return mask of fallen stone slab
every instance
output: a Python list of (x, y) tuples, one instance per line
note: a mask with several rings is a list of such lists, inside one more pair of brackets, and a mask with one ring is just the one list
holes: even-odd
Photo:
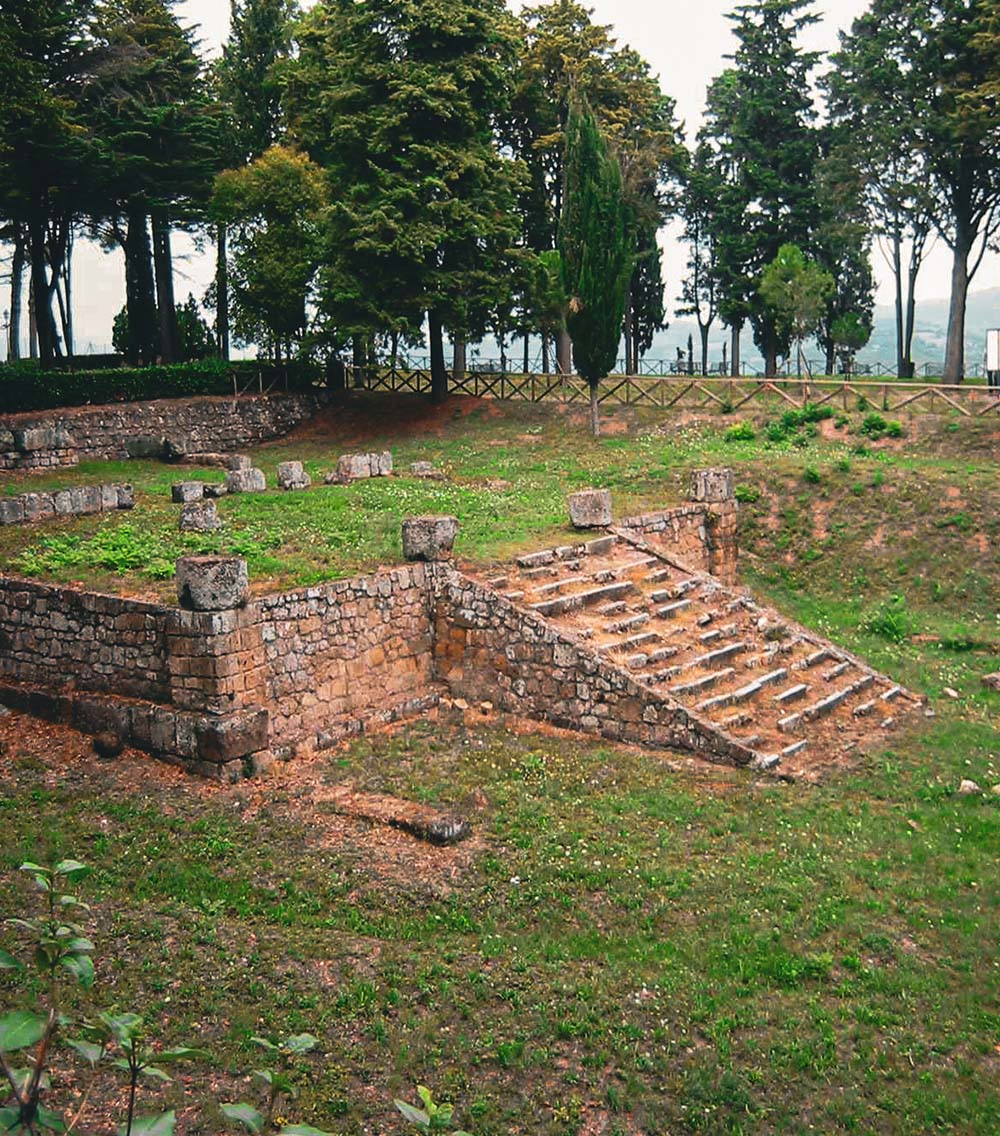
[(326, 477), (326, 484), (346, 484), (359, 480), (392, 475), (393, 463), (391, 452), (346, 454), (339, 457), (335, 471)]
[(106, 485), (77, 487), (48, 493), (28, 493), (14, 497), (0, 498), (0, 526), (29, 523), (54, 517), (90, 515), (111, 511), (132, 509), (136, 503), (132, 485)]
[(612, 523), (612, 503), (610, 490), (590, 489), (570, 494), (567, 500), (571, 523), (576, 528), (581, 529), (609, 527)]
[(287, 491), (305, 490), (310, 487), (312, 483), (311, 478), (305, 471), (302, 463), (297, 461), (279, 462), (277, 474), (277, 482), (279, 489)]
[(995, 672), (982, 677), (982, 683), (986, 688), (997, 691), (1000, 691), (1000, 672)]
[(445, 474), (441, 471), (435, 468), (431, 462), (425, 461), (417, 461), (410, 464), (410, 474), (417, 478), (435, 480), (445, 480)]
[(178, 529), (183, 532), (196, 532), (201, 533), (215, 531), (222, 527), (222, 521), (218, 514), (214, 500), (202, 499), (188, 502), (182, 508), (179, 519)]
[(458, 520), (451, 516), (424, 516), (404, 519), (402, 530), (403, 553), (406, 560), (433, 561), (447, 559), (451, 557), (459, 526)]
[(450, 813), (439, 811), (425, 805), (392, 797), (358, 792), (348, 785), (335, 788), (326, 801), (336, 814), (400, 830), (436, 846), (447, 846), (459, 843), (471, 835), (471, 825), (467, 820)]
[(184, 481), (173, 484), (171, 488), (171, 498), (174, 503), (185, 504), (202, 499), (204, 495), (204, 484), (199, 481)]
[(265, 475), (260, 469), (241, 467), (236, 469), (230, 469), (226, 476), (225, 484), (226, 492), (230, 494), (264, 492), (267, 488)]

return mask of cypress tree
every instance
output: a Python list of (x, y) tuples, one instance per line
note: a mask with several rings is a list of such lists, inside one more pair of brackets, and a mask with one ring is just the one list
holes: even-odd
[(567, 124), (565, 181), (559, 239), (566, 292), (569, 299), (568, 329), (572, 339), (577, 370), (590, 386), (591, 426), (594, 436), (599, 435), (598, 384), (614, 367), (620, 341), (628, 287), (633, 266), (630, 251), (629, 213), (625, 199), (622, 175), (617, 156), (610, 152), (591, 110), (581, 99), (573, 99)]

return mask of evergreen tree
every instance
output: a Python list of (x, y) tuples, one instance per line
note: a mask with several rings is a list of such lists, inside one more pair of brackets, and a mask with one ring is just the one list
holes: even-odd
[(418, 332), (426, 312), (431, 350), (433, 395), (438, 400), (447, 394), (443, 339), (444, 328), (463, 338), (481, 335), (507, 284), (502, 273), (519, 232), (513, 194), (517, 175), (515, 164), (499, 156), (493, 132), (497, 114), (504, 108), (515, 45), (512, 23), (500, 0), (322, 0), (303, 19), (298, 36), (299, 57), (289, 69), (287, 101), (292, 134), (327, 172), (332, 195), (320, 292), (320, 306), (337, 336), (369, 339), (379, 333), (400, 337)]
[(62, 352), (53, 307), (69, 251), (73, 226), (90, 194), (90, 136), (81, 111), (80, 93), (90, 63), (86, 31), (92, 8), (91, 0), (33, 0), (29, 3), (0, 4), (0, 218), (11, 224), (28, 263), (39, 351), (44, 364)]
[(218, 130), (217, 110), (208, 97), (191, 33), (181, 28), (171, 10), (172, 0), (100, 0), (94, 29), (95, 61), (87, 93), (88, 113), (96, 142), (97, 168), (104, 200), (103, 218), (125, 253), (130, 361), (177, 360), (181, 350), (173, 285), (171, 231), (175, 223), (207, 199), (214, 170)]
[(590, 390), (591, 425), (594, 436), (599, 434), (598, 388), (600, 380), (610, 373), (616, 361), (629, 281), (633, 268), (630, 252), (629, 218), (620, 164), (601, 134), (594, 115), (582, 99), (572, 99), (567, 127), (565, 188), (559, 238), (566, 292), (569, 298), (568, 323), (578, 371), (588, 382)]
[[(855, 22), (850, 35), (844, 38), (838, 62), (845, 70), (840, 89), (850, 121), (869, 129), (875, 145), (886, 145), (894, 113), (900, 122), (895, 145), (925, 179), (930, 198), (917, 197), (918, 208), (927, 207), (934, 227), (952, 251), (951, 299), (943, 381), (957, 384), (964, 378), (965, 315), (968, 288), (1000, 226), (1000, 11), (995, 0), (873, 0), (869, 10)], [(889, 112), (880, 107), (886, 90), (899, 92), (889, 100)]]
[(701, 374), (708, 374), (708, 342), (710, 330), (718, 314), (717, 282), (718, 276), (713, 220), (723, 188), (706, 146), (698, 146), (686, 172), (681, 208), (684, 225), (684, 238), (689, 248), (687, 272), (682, 285), (681, 305), (677, 310), (677, 316), (694, 316), (699, 327), (701, 352)]
[(835, 287), (833, 277), (816, 263), (805, 256), (797, 246), (789, 243), (781, 246), (774, 260), (764, 268), (759, 289), (761, 298), (779, 332), (795, 341), (797, 349), (798, 375), (802, 375), (802, 344), (805, 338), (815, 332)]
[(730, 16), (738, 43), (733, 67), (712, 85), (702, 140), (714, 150), (716, 164), (726, 183), (713, 226), (719, 265), (720, 312), (732, 327), (748, 317), (768, 374), (775, 374), (778, 356), (788, 350), (788, 340), (759, 294), (760, 275), (784, 243), (811, 250), (818, 218), (813, 174), (818, 155), (818, 136), (812, 125), (815, 115), (810, 92), (810, 75), (818, 56), (802, 50), (797, 42), (800, 32), (818, 19), (810, 10), (812, 0), (759, 0), (739, 6)]

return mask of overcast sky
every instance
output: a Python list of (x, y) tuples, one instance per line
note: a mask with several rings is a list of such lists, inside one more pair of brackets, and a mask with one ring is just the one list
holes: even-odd
[[(676, 100), (678, 116), (685, 124), (689, 140), (698, 128), (707, 84), (726, 65), (724, 56), (732, 52), (734, 42), (726, 15), (736, 0), (592, 0), (596, 21), (612, 25), (618, 41), (639, 49), (659, 76), (664, 90)], [(77, 320), (82, 342), (89, 339), (99, 348), (109, 343), (111, 318), (123, 303), (122, 271), (117, 259), (92, 248), (81, 249), (77, 270)], [(865, 0), (831, 0), (816, 5), (822, 21), (807, 32), (806, 47), (826, 51), (836, 46), (838, 30), (847, 29), (866, 6)], [(215, 52), (228, 33), (229, 0), (183, 0), (178, 10), (184, 20), (199, 27), (205, 49)], [(199, 256), (180, 238), (177, 250), (186, 255), (178, 261), (177, 297), (184, 299), (190, 291), (201, 298), (212, 274), (211, 256)], [(939, 244), (926, 263), (918, 288), (920, 298), (938, 298), (948, 294), (950, 267), (947, 250)], [(671, 229), (664, 236), (668, 310), (672, 312), (685, 254)], [(978, 289), (1000, 285), (1000, 258), (990, 257), (980, 270), (973, 287)], [(879, 280), (879, 302), (891, 302), (891, 280), (876, 251), (875, 265)]]

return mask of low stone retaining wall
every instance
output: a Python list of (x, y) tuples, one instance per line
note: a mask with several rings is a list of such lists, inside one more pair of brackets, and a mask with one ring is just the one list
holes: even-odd
[(282, 436), (315, 413), (318, 405), (316, 397), (305, 393), (278, 393), (269, 395), (243, 395), (238, 398), (203, 397), (108, 405), (0, 417), (0, 470), (34, 470), (72, 466), (83, 460), (123, 460), (131, 456), (157, 457), (178, 459), (188, 454), (237, 450)]
[(29, 493), (7, 498), (0, 498), (0, 526), (28, 523), (44, 520), (56, 516), (69, 516), (86, 515), (119, 510), (132, 510), (135, 505), (135, 495), (131, 484), (107, 484), (106, 485), (78, 487), (52, 492)]
[(633, 517), (619, 523), (617, 528), (639, 534), (656, 551), (677, 559), (697, 570), (711, 573), (727, 584), (735, 584), (738, 579), (738, 505), (734, 499), (710, 504), (693, 503), (668, 510)]

